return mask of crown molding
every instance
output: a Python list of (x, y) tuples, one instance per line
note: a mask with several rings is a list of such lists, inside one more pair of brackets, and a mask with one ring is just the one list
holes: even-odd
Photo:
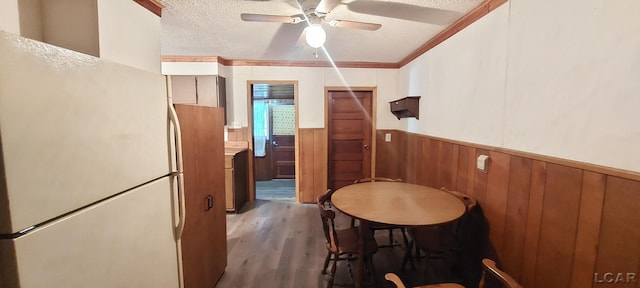
[(340, 61), (332, 63), (328, 61), (299, 61), (253, 60), (231, 60), (218, 56), (192, 56), (170, 55), (164, 55), (161, 59), (162, 62), (205, 62), (218, 63), (227, 66), (273, 66), (296, 67), (333, 67), (344, 68), (362, 68), (385, 69), (395, 69), (400, 68), (397, 63), (362, 62), (354, 62)]
[(156, 0), (132, 0), (153, 13), (158, 16), (161, 17), (163, 7), (165, 6)]
[(297, 67), (328, 67), (349, 68), (362, 68), (385, 69), (396, 69), (400, 67), (395, 63), (371, 62), (360, 62), (338, 61), (334, 62), (326, 61), (276, 61), (254, 60), (227, 60), (229, 64), (224, 64), (230, 66), (274, 66)]
[(465, 28), (483, 17), (495, 9), (508, 1), (509, 0), (487, 0), (481, 5), (470, 12), (431, 39), (398, 63), (398, 66), (402, 67), (406, 65), (417, 58), (438, 45)]

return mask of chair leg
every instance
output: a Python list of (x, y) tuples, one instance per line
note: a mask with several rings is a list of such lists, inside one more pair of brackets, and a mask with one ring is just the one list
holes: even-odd
[(416, 245), (415, 248), (416, 260), (417, 258), (419, 262), (422, 257), (420, 250)]
[(335, 254), (333, 254), (334, 257), (333, 262), (330, 273), (330, 277), (328, 282), (327, 284), (327, 288), (331, 288), (333, 286), (336, 269), (339, 255)]
[[(431, 255), (430, 252), (426, 251), (425, 252), (425, 257), (424, 255), (425, 261), (425, 267), (426, 265), (424, 276), (425, 274), (426, 279), (429, 279), (428, 274), (429, 276), (430, 266), (430, 259)], [(416, 248), (419, 250), (417, 247)]]
[(404, 228), (400, 228), (400, 229), (402, 233), (403, 238), (405, 246), (405, 248), (409, 247), (407, 245), (409, 241), (408, 240), (406, 233), (406, 229)]
[(372, 256), (374, 255), (369, 255), (364, 259), (369, 273), (370, 274), (369, 277), (373, 278), (374, 287), (375, 286), (377, 286), (377, 281), (375, 268), (374, 266)]
[(411, 254), (413, 246), (413, 243), (407, 241), (407, 247), (405, 250), (405, 254), (403, 258), (402, 267), (402, 269), (405, 269), (407, 262), (409, 262), (412, 270), (414, 270), (416, 269), (415, 264), (413, 261), (412, 255)]
[(327, 272), (327, 270), (331, 255), (331, 251), (330, 253), (328, 250), (327, 255), (325, 258), (324, 265), (323, 264), (322, 274), (326, 274)]
[(389, 246), (393, 247), (394, 243), (393, 238), (393, 229), (388, 229)]

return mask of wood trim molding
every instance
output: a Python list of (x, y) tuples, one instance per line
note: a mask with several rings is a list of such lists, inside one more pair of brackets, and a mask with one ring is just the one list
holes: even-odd
[[(274, 66), (297, 67), (334, 67), (333, 63), (326, 61), (274, 61), (252, 60), (227, 60), (229, 64), (224, 64), (230, 66)], [(385, 69), (397, 69), (401, 67), (396, 63), (368, 62), (348, 62), (344, 61), (342, 62), (338, 61), (334, 62), (336, 67), (341, 68), (362, 68)]]
[(398, 66), (402, 67), (406, 65), (417, 58), (438, 45), (457, 33), (486, 15), (495, 9), (508, 1), (509, 0), (487, 0), (481, 5), (473, 10), (431, 39), (398, 63)]
[(162, 62), (215, 62), (220, 63), (222, 58), (217, 56), (190, 56), (170, 55), (164, 55), (160, 58)]
[[(334, 66), (331, 62), (323, 61), (284, 61), (248, 60), (231, 60), (218, 56), (191, 56), (169, 55), (165, 55), (161, 57), (161, 62), (215, 62), (227, 66), (273, 66), (296, 67), (332, 67)], [(335, 62), (336, 67), (341, 68), (362, 68), (385, 69), (397, 69), (401, 67), (396, 63), (357, 62)]]
[(594, 172), (633, 180), (640, 181), (640, 172), (633, 171), (609, 167), (601, 165), (577, 161), (556, 157), (509, 149), (461, 141), (437, 137), (433, 136), (399, 130), (388, 130), (391, 131), (395, 131), (417, 136), (426, 137), (437, 140), (465, 146), (474, 147), (478, 149), (499, 152), (546, 162)]
[(156, 0), (133, 0), (140, 5), (153, 13), (161, 18), (162, 10), (165, 6)]

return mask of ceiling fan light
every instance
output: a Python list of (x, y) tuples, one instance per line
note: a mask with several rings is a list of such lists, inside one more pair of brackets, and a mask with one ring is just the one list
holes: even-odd
[(308, 45), (314, 48), (318, 48), (324, 45), (324, 44), (326, 40), (326, 34), (324, 30), (320, 25), (321, 24), (311, 24), (307, 29), (305, 38)]

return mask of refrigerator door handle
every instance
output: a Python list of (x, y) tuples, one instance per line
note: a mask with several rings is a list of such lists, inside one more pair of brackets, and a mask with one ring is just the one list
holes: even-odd
[(177, 196), (178, 200), (178, 215), (179, 221), (175, 230), (176, 243), (178, 267), (179, 288), (184, 288), (184, 277), (182, 253), (181, 240), (184, 228), (186, 216), (185, 196), (182, 153), (182, 141), (179, 121), (173, 105), (172, 95), (171, 76), (166, 76), (165, 80), (166, 82), (166, 91), (167, 95), (169, 120), (173, 123), (176, 151), (176, 171), (171, 174), (177, 176), (178, 186)]
[(176, 230), (176, 240), (181, 239), (184, 228), (186, 211), (184, 189), (183, 161), (182, 154), (182, 143), (180, 125), (177, 114), (173, 105), (171, 90), (171, 78), (167, 79), (168, 102), (169, 114), (169, 118), (172, 123), (175, 137), (176, 155), (176, 170), (173, 174), (177, 175), (178, 183), (178, 194), (179, 210), (178, 208), (179, 221)]

